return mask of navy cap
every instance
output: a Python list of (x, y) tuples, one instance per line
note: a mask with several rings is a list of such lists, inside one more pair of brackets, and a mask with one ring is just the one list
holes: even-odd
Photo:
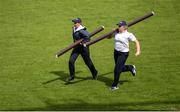
[(81, 19), (80, 18), (76, 18), (72, 20), (72, 22), (77, 23), (81, 23)]
[(126, 26), (127, 25), (126, 21), (121, 21), (117, 24), (120, 28), (122, 26)]

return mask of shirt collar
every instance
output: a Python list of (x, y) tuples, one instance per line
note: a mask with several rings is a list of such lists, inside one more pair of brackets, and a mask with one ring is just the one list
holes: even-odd
[(74, 27), (74, 29), (73, 27), (74, 33), (85, 28), (85, 27), (81, 25), (77, 28)]
[(120, 33), (126, 33), (128, 31), (126, 30), (122, 32)]

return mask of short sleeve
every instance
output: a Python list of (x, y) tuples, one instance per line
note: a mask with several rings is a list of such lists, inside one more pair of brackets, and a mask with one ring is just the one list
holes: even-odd
[(130, 41), (136, 41), (136, 38), (131, 32), (128, 38), (129, 40)]

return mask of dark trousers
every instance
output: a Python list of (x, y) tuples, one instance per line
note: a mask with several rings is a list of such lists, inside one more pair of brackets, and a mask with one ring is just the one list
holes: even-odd
[(70, 76), (73, 77), (75, 76), (75, 65), (74, 64), (76, 60), (80, 53), (85, 63), (88, 67), (90, 70), (92, 74), (92, 76), (96, 75), (97, 72), (95, 68), (93, 63), (92, 62), (91, 58), (90, 57), (89, 47), (84, 47), (81, 45), (79, 45), (75, 47), (72, 52), (69, 60), (69, 66)]
[(125, 63), (129, 55), (129, 52), (121, 52), (114, 50), (114, 59), (115, 63), (114, 74), (114, 81), (112, 85), (114, 87), (115, 85), (116, 87), (118, 83), (120, 78), (120, 75), (122, 72), (131, 71), (133, 67), (132, 65), (125, 65)]

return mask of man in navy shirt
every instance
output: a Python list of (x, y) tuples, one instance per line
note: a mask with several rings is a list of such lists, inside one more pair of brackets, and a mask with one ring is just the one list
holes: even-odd
[(74, 80), (75, 74), (75, 68), (74, 64), (76, 60), (80, 53), (85, 63), (88, 67), (90, 70), (92, 74), (93, 79), (97, 79), (97, 71), (94, 66), (94, 65), (91, 60), (90, 56), (89, 47), (84, 44), (86, 42), (90, 41), (90, 35), (86, 29), (82, 24), (82, 20), (80, 18), (76, 18), (71, 21), (75, 24), (74, 25), (72, 31), (73, 29), (73, 35), (72, 33), (74, 41), (75, 42), (80, 39), (83, 39), (82, 43), (79, 45), (75, 46), (71, 54), (69, 61), (69, 66), (70, 78), (69, 76), (68, 81)]

